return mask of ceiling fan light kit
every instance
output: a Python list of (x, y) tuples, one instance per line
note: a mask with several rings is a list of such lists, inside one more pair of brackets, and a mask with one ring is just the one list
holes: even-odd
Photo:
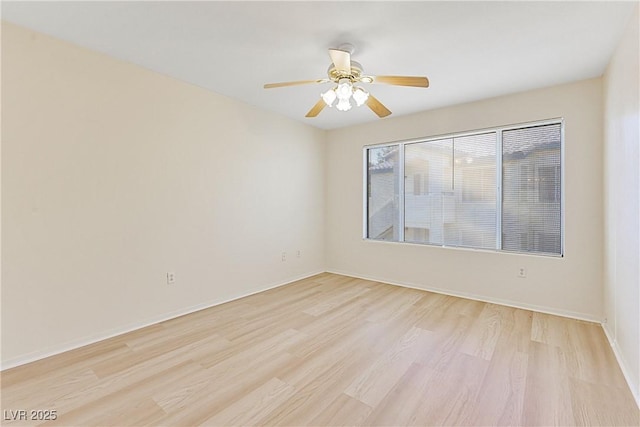
[(322, 99), (328, 107), (332, 107), (334, 102), (338, 100), (336, 107), (339, 111), (347, 111), (352, 108), (351, 99), (355, 101), (356, 106), (360, 106), (364, 104), (368, 98), (369, 94), (362, 87), (354, 87), (350, 79), (344, 78), (338, 82), (338, 85), (321, 94)]
[(320, 99), (311, 109), (305, 117), (316, 117), (325, 106), (332, 107), (337, 99), (336, 109), (340, 111), (349, 111), (352, 107), (352, 98), (356, 106), (361, 106), (365, 104), (380, 118), (389, 116), (392, 112), (360, 86), (354, 86), (354, 83), (379, 84), (386, 84), (403, 86), (427, 88), (429, 84), (427, 77), (399, 76), (371, 76), (363, 75), (363, 68), (358, 62), (350, 60), (354, 48), (350, 45), (341, 45), (340, 49), (329, 49), (329, 55), (332, 61), (327, 71), (328, 78), (312, 80), (265, 84), (264, 89), (279, 87), (307, 84), (334, 82), (336, 86), (320, 94)]

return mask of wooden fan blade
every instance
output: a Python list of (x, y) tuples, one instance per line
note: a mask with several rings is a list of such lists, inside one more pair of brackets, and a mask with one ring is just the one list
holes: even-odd
[(291, 86), (300, 85), (329, 82), (328, 81), (330, 80), (326, 79), (318, 79), (314, 80), (306, 80), (286, 82), (274, 83), (265, 84), (264, 87), (265, 89), (272, 88)]
[(315, 117), (323, 110), (326, 105), (326, 104), (322, 98), (309, 110), (305, 117)]
[(344, 73), (351, 74), (351, 55), (349, 52), (337, 49), (329, 49), (329, 54), (332, 61), (336, 69), (336, 70), (346, 72)]
[(373, 96), (369, 94), (366, 104), (373, 112), (381, 118), (385, 117), (391, 114), (391, 111), (385, 107), (382, 103)]
[(403, 76), (373, 76), (373, 83), (378, 83), (403, 86), (420, 87), (429, 88), (429, 81), (427, 77)]

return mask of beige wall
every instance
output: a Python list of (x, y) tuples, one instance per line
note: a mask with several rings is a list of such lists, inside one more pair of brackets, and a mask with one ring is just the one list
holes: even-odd
[[(600, 78), (430, 111), (408, 116), (386, 119), (370, 124), (331, 131), (328, 135), (327, 168), (327, 234), (326, 249), (328, 270), (426, 289), (440, 290), (444, 292), (600, 321), (603, 310), (601, 298), (603, 253), (602, 166), (602, 91)], [(363, 145), (373, 144), (552, 118), (565, 118), (565, 160), (566, 202), (565, 258), (557, 258), (369, 241), (363, 240)], [(516, 278), (520, 266), (527, 268), (527, 279)]]
[(637, 6), (619, 45), (609, 65), (604, 77), (605, 114), (605, 270), (604, 293), (606, 324), (604, 325), (620, 363), (638, 403), (640, 406), (640, 175), (640, 100), (639, 9)]
[[(6, 367), (200, 307), (223, 301), (324, 270), (324, 132), (138, 67), (3, 22), (2, 35), (2, 366)], [(176, 272), (177, 284), (167, 286), (165, 274), (170, 271)], [(287, 262), (280, 261), (282, 251), (287, 251)]]

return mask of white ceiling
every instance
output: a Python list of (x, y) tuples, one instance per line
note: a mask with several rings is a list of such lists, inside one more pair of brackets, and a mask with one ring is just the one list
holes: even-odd
[(364, 106), (344, 113), (326, 107), (317, 118), (309, 119), (304, 116), (328, 84), (263, 90), (264, 83), (325, 77), (330, 61), (326, 49), (348, 42), (357, 47), (352, 57), (363, 65), (366, 74), (428, 76), (431, 84), (429, 89), (367, 85), (370, 91), (394, 113), (391, 117), (516, 92), (599, 76), (603, 73), (636, 2), (395, 2), (202, 2), (10, 2), (2, 1), (2, 19), (42, 32), (214, 91), (323, 129), (331, 129), (380, 119)]

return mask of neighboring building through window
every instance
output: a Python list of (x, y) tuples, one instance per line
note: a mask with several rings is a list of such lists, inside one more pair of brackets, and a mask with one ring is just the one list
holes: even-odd
[(365, 148), (367, 161), (366, 238), (371, 239), (535, 253), (562, 255), (562, 122), (557, 121), (499, 128), (476, 132)]
[(372, 239), (397, 241), (399, 236), (398, 225), (398, 195), (397, 190), (399, 177), (398, 158), (398, 146), (386, 146), (368, 150), (368, 171), (367, 224), (367, 236)]

